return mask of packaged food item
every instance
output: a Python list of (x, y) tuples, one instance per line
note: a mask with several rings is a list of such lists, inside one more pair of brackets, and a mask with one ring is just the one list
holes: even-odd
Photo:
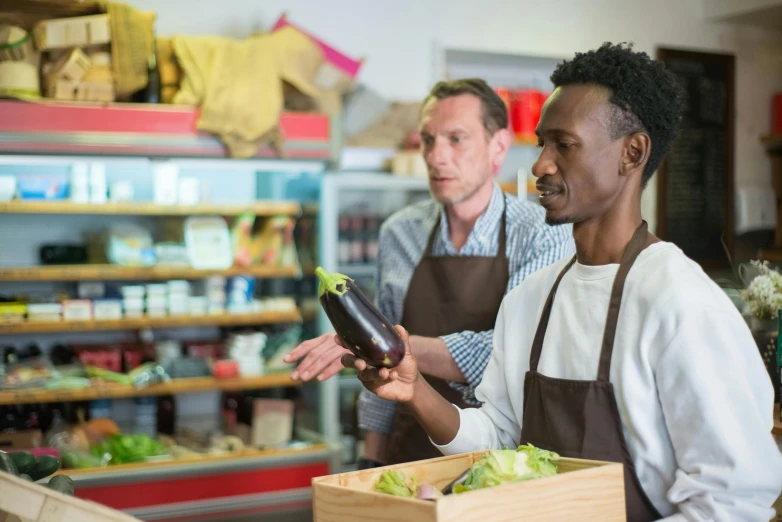
[(88, 321), (93, 319), (93, 304), (91, 300), (71, 299), (62, 301), (62, 308), (63, 320), (68, 321)]
[(27, 311), (28, 321), (35, 322), (57, 322), (62, 320), (62, 305), (57, 303), (43, 303), (39, 304), (27, 304)]
[(93, 312), (95, 320), (114, 320), (122, 318), (122, 301), (115, 299), (101, 299), (93, 301), (94, 308)]
[(0, 323), (13, 324), (23, 322), (27, 311), (27, 307), (25, 304), (18, 302), (7, 302), (5, 303), (0, 303)]

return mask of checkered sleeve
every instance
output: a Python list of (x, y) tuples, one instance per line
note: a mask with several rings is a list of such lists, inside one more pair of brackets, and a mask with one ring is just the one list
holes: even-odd
[[(466, 384), (450, 383), (451, 387), (462, 392), (465, 402), (479, 405), (474, 393), (481, 380), (490, 358), (493, 345), (493, 330), (481, 332), (466, 331), (440, 337), (444, 341), (465, 378)], [(550, 227), (545, 225), (537, 234), (519, 263), (512, 272), (507, 288), (508, 292), (519, 284), (529, 275), (567, 256), (572, 256), (575, 252), (575, 247), (569, 227)]]

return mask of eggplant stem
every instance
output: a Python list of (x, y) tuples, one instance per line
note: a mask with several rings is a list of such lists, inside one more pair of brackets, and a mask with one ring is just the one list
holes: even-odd
[(318, 292), (319, 299), (326, 291), (339, 296), (344, 295), (347, 291), (347, 281), (351, 279), (345, 275), (337, 273), (329, 273), (319, 266), (315, 269), (315, 274), (319, 277), (320, 281)]

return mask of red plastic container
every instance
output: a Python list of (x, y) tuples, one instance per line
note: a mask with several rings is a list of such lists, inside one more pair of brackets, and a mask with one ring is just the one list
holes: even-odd
[(772, 106), (772, 133), (782, 133), (782, 93), (776, 93), (773, 97)]
[(542, 106), (548, 96), (546, 93), (533, 89), (523, 89), (515, 91), (511, 101), (511, 121), (512, 129), (516, 137), (517, 141), (526, 142), (536, 141), (535, 130), (540, 118)]

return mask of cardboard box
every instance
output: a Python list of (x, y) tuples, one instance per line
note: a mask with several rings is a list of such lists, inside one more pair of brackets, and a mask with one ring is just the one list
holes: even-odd
[(435, 501), (429, 501), (398, 497), (373, 491), (374, 486), (384, 470), (399, 470), (409, 477), (415, 477), (418, 484), (427, 483), (441, 489), (451, 482), (482, 457), (485, 452), (477, 452), (372, 469), (313, 478), (313, 510), (315, 522), (353, 522), (392, 521), (441, 522), (491, 522), (525, 520), (554, 522), (579, 520), (583, 521), (626, 522), (623, 470), (622, 464), (565, 458), (560, 459), (556, 476), (446, 496)]
[(43, 444), (43, 438), (41, 430), (32, 429), (17, 432), (7, 433), (0, 433), (0, 450), (4, 451), (23, 450), (28, 450), (32, 448), (40, 448)]
[(39, 22), (33, 30), (37, 48), (41, 50), (57, 49), (105, 44), (111, 41), (109, 14), (96, 15), (46, 20)]

